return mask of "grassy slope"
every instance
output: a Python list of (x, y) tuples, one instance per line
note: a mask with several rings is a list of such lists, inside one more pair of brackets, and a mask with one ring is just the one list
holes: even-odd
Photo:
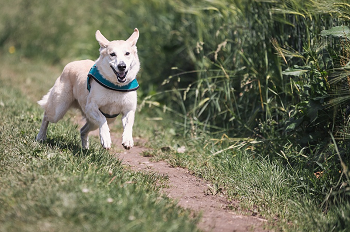
[(196, 219), (190, 219), (189, 212), (183, 210), (157, 192), (157, 184), (163, 183), (164, 179), (156, 175), (146, 175), (125, 170), (114, 156), (101, 149), (98, 143), (93, 143), (90, 151), (80, 151), (80, 140), (77, 128), (67, 119), (55, 125), (50, 126), (47, 143), (41, 144), (33, 141), (40, 125), (42, 112), (34, 102), (51, 87), (55, 78), (59, 74), (61, 67), (50, 67), (41, 62), (31, 62), (14, 57), (0, 57), (2, 65), (0, 76), (0, 183), (0, 231), (177, 231), (196, 231)]

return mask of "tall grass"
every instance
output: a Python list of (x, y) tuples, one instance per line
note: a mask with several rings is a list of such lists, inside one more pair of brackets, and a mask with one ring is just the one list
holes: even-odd
[[(348, 201), (349, 189), (343, 188), (349, 184), (347, 177), (349, 162), (349, 142), (346, 138), (348, 127), (346, 108), (349, 92), (347, 65), (349, 61), (348, 45), (349, 3), (334, 1), (244, 1), (201, 1), (190, 4), (184, 0), (173, 5), (180, 14), (173, 44), (178, 44), (186, 52), (188, 65), (192, 63), (193, 69), (183, 69), (182, 63), (173, 68), (173, 74), (163, 83), (165, 89), (169, 89), (171, 94), (164, 93), (168, 98), (161, 107), (167, 111), (169, 106), (182, 114), (178, 119), (178, 124), (189, 138), (201, 140), (202, 132), (222, 137), (223, 146), (222, 150), (213, 152), (214, 155), (239, 147), (251, 150), (257, 156), (264, 156), (272, 160), (280, 160), (290, 172), (295, 172), (303, 194), (314, 197), (311, 204), (318, 204), (326, 212), (337, 212), (337, 207)], [(145, 104), (154, 105), (158, 95), (144, 99)], [(332, 134), (343, 135), (341, 139), (336, 141), (331, 139)], [(338, 98), (335, 94), (339, 94), (341, 89), (342, 98)], [(319, 172), (323, 177), (318, 181)], [(338, 219), (347, 221), (346, 217)], [(252, 137), (254, 143), (249, 142)]]

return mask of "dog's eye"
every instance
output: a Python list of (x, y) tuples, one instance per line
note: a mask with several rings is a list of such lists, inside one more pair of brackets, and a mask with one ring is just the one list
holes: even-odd
[(130, 55), (130, 52), (126, 52), (125, 54), (126, 56)]
[(113, 57), (117, 55), (113, 52), (114, 53), (112, 53), (109, 55)]

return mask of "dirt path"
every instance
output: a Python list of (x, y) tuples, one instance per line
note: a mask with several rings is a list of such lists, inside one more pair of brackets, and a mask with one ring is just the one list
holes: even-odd
[(181, 207), (190, 209), (196, 212), (202, 212), (202, 218), (199, 224), (200, 228), (205, 231), (256, 231), (264, 231), (263, 226), (265, 220), (251, 216), (244, 216), (235, 214), (233, 211), (225, 209), (230, 203), (223, 197), (205, 194), (208, 189), (207, 182), (192, 175), (185, 169), (181, 168), (176, 168), (170, 167), (165, 161), (155, 162), (151, 162), (148, 157), (143, 157), (139, 155), (146, 148), (136, 147), (131, 150), (124, 152), (118, 155), (124, 164), (130, 165), (131, 168), (135, 170), (150, 170), (169, 177), (169, 187), (162, 190), (170, 197), (178, 200), (178, 203)]
[[(222, 232), (265, 231), (269, 231), (264, 229), (264, 224), (267, 220), (252, 216), (244, 216), (236, 214), (234, 211), (227, 209), (229, 205), (232, 205), (232, 202), (228, 202), (223, 196), (217, 195), (210, 195), (206, 194), (208, 187), (208, 182), (192, 175), (186, 169), (180, 168), (174, 168), (164, 161), (153, 162), (147, 157), (143, 157), (141, 153), (147, 150), (145, 147), (137, 146), (128, 151), (124, 150), (121, 144), (121, 136), (111, 133), (114, 150), (118, 150), (122, 152), (116, 154), (123, 164), (130, 166), (130, 168), (136, 171), (152, 171), (169, 177), (169, 187), (161, 190), (171, 198), (178, 200), (178, 203), (181, 207), (193, 210), (197, 213), (202, 213), (202, 218), (198, 227), (204, 231)], [(98, 137), (98, 131), (96, 130), (90, 134)], [(142, 141), (135, 139), (135, 144), (142, 144)], [(83, 122), (79, 122), (80, 126)]]

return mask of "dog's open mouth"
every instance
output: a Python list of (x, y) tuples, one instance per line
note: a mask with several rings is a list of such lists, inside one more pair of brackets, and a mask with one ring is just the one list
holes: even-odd
[(123, 71), (117, 72), (113, 66), (110, 66), (117, 77), (117, 78), (120, 83), (124, 83), (126, 80), (126, 76), (128, 72), (129, 71)]

